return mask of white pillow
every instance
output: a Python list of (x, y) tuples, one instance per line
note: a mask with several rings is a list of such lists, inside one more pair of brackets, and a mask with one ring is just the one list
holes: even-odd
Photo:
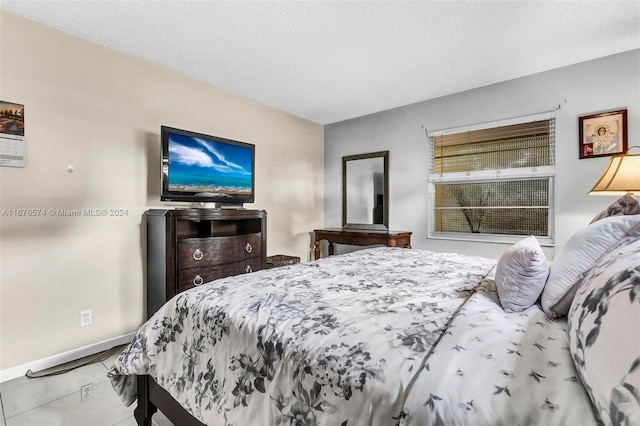
[(536, 238), (531, 236), (512, 245), (500, 258), (496, 267), (495, 282), (501, 305), (506, 312), (519, 312), (533, 305), (540, 295), (545, 285), (549, 271), (545, 255)]
[(640, 225), (640, 215), (628, 215), (624, 216), (612, 216), (599, 220), (576, 232), (558, 252), (551, 265), (547, 282), (542, 293), (541, 303), (544, 311), (549, 318), (554, 319), (567, 314), (581, 278), (604, 255), (619, 245), (620, 240), (628, 233)]

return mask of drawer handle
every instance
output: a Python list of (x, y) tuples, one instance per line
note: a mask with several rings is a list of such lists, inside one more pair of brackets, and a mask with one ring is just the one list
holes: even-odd
[(245, 273), (249, 273), (253, 272), (253, 271), (250, 265), (247, 265), (245, 269)]
[(193, 280), (194, 287), (195, 286), (201, 286), (199, 285), (203, 284), (203, 279), (200, 275), (196, 275)]
[(199, 261), (203, 258), (203, 254), (201, 250), (200, 249), (196, 249), (193, 254), (192, 256), (194, 260)]
[(252, 248), (251, 244), (249, 243), (247, 243), (245, 249), (245, 250), (247, 253), (251, 253), (253, 249)]

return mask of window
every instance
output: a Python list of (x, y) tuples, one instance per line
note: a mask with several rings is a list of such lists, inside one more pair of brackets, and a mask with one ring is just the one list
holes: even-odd
[(502, 242), (516, 241), (526, 235), (535, 235), (542, 244), (552, 245), (553, 225), (553, 189), (555, 169), (555, 119), (552, 112), (538, 115), (498, 122), (428, 133), (430, 158), (429, 172), (430, 225), (429, 238), (439, 238)]

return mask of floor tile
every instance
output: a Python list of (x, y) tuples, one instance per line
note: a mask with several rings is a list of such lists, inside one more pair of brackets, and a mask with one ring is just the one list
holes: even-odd
[(137, 422), (136, 422), (134, 417), (132, 416), (112, 426), (137, 426)]
[[(137, 426), (133, 413), (136, 403), (129, 407), (125, 407), (112, 387), (106, 375), (124, 347), (122, 346), (113, 350), (106, 358), (61, 374), (37, 378), (22, 377), (0, 384), (0, 411), (0, 426)], [(160, 411), (151, 418), (153, 426), (174, 426)], [(82, 402), (80, 388), (89, 383), (93, 384), (93, 397)]]
[(162, 412), (158, 411), (153, 415), (152, 420), (154, 426), (174, 426), (172, 422), (170, 422)]
[[(158, 411), (153, 415), (152, 420), (152, 426), (174, 426), (174, 424), (167, 419), (162, 413)], [(126, 419), (119, 423), (113, 426), (137, 426), (137, 424), (134, 417), (132, 416)]]
[[(22, 377), (0, 384), (0, 391), (2, 398), (5, 418), (8, 419), (49, 402), (74, 394), (79, 396), (80, 388), (85, 385), (91, 383), (95, 385), (104, 382), (111, 386), (107, 380), (105, 367), (100, 363), (94, 363), (76, 369), (66, 373), (47, 377), (33, 378)], [(110, 391), (115, 395), (115, 391)]]
[[(122, 403), (108, 381), (93, 385), (93, 397), (83, 402), (80, 401), (80, 391), (56, 400), (13, 417), (7, 418), (5, 426), (76, 426), (111, 426), (122, 422), (132, 417), (135, 404), (126, 408)], [(103, 366), (99, 366), (104, 370)]]
[(2, 406), (2, 395), (0, 392), (0, 426), (5, 426), (5, 419), (4, 410)]

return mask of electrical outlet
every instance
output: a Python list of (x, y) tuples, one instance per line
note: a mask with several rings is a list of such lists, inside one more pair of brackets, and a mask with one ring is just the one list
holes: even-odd
[(80, 311), (80, 325), (81, 327), (88, 326), (92, 324), (92, 311), (90, 310)]
[(93, 384), (91, 383), (81, 387), (81, 392), (80, 390), (81, 398), (81, 402), (87, 401), (93, 397)]

